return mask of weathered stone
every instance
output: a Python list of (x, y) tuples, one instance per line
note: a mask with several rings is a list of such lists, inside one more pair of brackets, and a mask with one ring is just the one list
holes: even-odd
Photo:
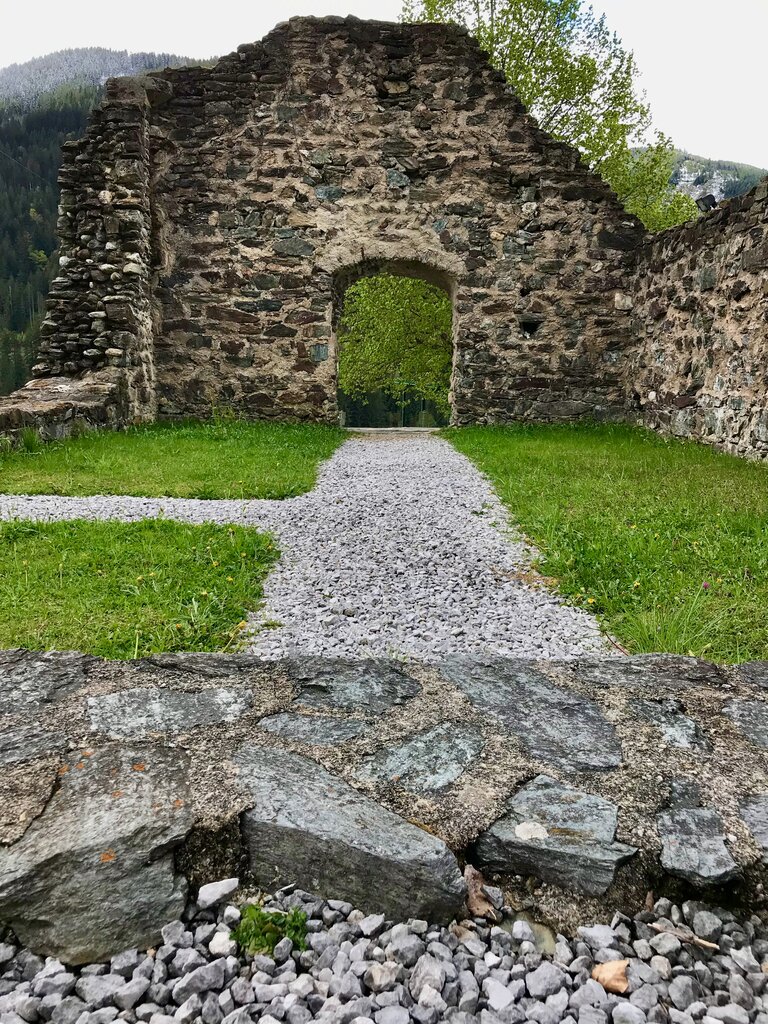
[(462, 690), (478, 710), (499, 720), (533, 756), (567, 771), (604, 770), (616, 767), (622, 763), (621, 746), (614, 729), (595, 704), (578, 694), (558, 686), (529, 662), (497, 659), (492, 662), (477, 658), (456, 658), (441, 663), (441, 672), (451, 682)]
[(574, 670), (580, 680), (598, 686), (617, 686), (655, 692), (660, 688), (672, 689), (707, 686), (719, 687), (723, 681), (722, 673), (716, 665), (700, 659), (665, 654), (659, 655), (655, 654), (616, 659), (583, 659), (576, 662)]
[(717, 812), (709, 808), (676, 807), (657, 816), (657, 824), (662, 844), (661, 859), (662, 867), (671, 874), (680, 877), (697, 886), (720, 885), (736, 877), (740, 870), (726, 848), (720, 816)]
[(240, 784), (252, 805), (243, 815), (243, 833), (254, 878), (264, 886), (292, 882), (328, 897), (346, 899), (363, 908), (380, 909), (394, 917), (422, 916), (433, 921), (452, 917), (464, 898), (464, 883), (454, 857), (442, 842), (378, 805), (306, 758), (290, 753), (244, 745), (233, 758), (240, 772)]
[(668, 744), (677, 747), (707, 750), (711, 749), (709, 742), (698, 724), (684, 713), (681, 703), (673, 698), (664, 700), (638, 700), (635, 705), (642, 716), (659, 728)]
[(103, 960), (119, 950), (133, 946), (145, 948), (158, 938), (161, 925), (182, 913), (187, 887), (174, 871), (172, 848), (184, 838), (191, 826), (186, 757), (182, 753), (147, 744), (140, 747), (106, 747), (66, 771), (61, 778), (61, 788), (14, 846), (0, 848), (0, 919), (10, 924), (23, 942), (37, 950), (73, 963)]
[(759, 700), (738, 699), (727, 702), (722, 710), (732, 720), (747, 738), (761, 748), (768, 749), (768, 704)]
[(33, 724), (23, 724), (4, 728), (0, 727), (0, 765), (8, 765), (30, 760), (42, 754), (59, 751), (67, 747), (67, 739), (63, 734), (45, 729)]
[(0, 651), (0, 715), (14, 715), (33, 711), (65, 698), (85, 685), (89, 668), (96, 660), (88, 656), (74, 652), (41, 653), (24, 650)]
[(483, 749), (485, 742), (480, 731), (476, 728), (458, 723), (444, 723), (427, 731), (416, 735), (399, 744), (387, 747), (366, 758), (355, 774), (360, 779), (385, 783), (393, 782), (400, 787), (417, 791), (430, 791), (442, 789), (456, 781), (471, 762)]
[(758, 686), (764, 689), (768, 689), (768, 661), (755, 661), (753, 662), (743, 663), (733, 668), (739, 678), (751, 686)]
[(289, 673), (299, 686), (296, 703), (318, 710), (339, 709), (363, 712), (368, 715), (375, 716), (418, 695), (422, 687), (402, 669), (391, 663), (373, 660), (351, 662), (340, 659), (330, 664), (320, 659), (307, 658), (299, 662), (289, 663)]
[(157, 734), (185, 732), (200, 726), (234, 721), (251, 708), (252, 692), (246, 689), (204, 689), (193, 692), (155, 687), (126, 689), (120, 692), (88, 698), (88, 710), (93, 729), (112, 738), (143, 738)]
[(768, 864), (768, 793), (757, 793), (745, 799), (740, 806), (741, 817), (747, 825), (763, 852), (763, 862)]
[(617, 808), (607, 800), (586, 794), (565, 786), (546, 776), (539, 776), (516, 794), (509, 803), (507, 813), (478, 838), (474, 852), (475, 863), (492, 871), (537, 876), (545, 881), (590, 894), (603, 894), (614, 880), (617, 868), (635, 854), (635, 848), (614, 841), (617, 821)]
[(355, 738), (361, 734), (367, 727), (365, 722), (320, 714), (311, 715), (288, 712), (277, 714), (261, 719), (259, 723), (261, 727), (286, 738), (320, 746), (332, 746)]

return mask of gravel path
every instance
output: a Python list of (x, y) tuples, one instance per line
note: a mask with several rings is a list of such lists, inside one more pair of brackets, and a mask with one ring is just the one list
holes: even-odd
[[(545, 588), (532, 586), (525, 579), (534, 551), (506, 527), (506, 514), (485, 477), (462, 455), (442, 439), (426, 434), (351, 438), (323, 467), (315, 490), (289, 501), (244, 501), (96, 497), (82, 498), (0, 496), (0, 516), (55, 520), (72, 518), (133, 520), (160, 515), (188, 522), (214, 521), (259, 526), (277, 534), (283, 556), (266, 583), (264, 609), (253, 617), (252, 651), (270, 659), (297, 654), (341, 656), (411, 656), (433, 661), (447, 653), (485, 653), (517, 657), (559, 658), (612, 653), (591, 615), (567, 606)], [(261, 629), (262, 624), (280, 623), (277, 628)]]
[(382, 914), (367, 914), (342, 901), (321, 899), (299, 891), (266, 899), (268, 911), (301, 910), (307, 917), (306, 949), (295, 948), (290, 938), (281, 939), (271, 955), (249, 955), (230, 935), (241, 919), (241, 908), (227, 902), (238, 882), (234, 879), (204, 886), (182, 919), (162, 928), (162, 943), (146, 952), (129, 948), (105, 963), (70, 969), (53, 957), (46, 960), (18, 946), (11, 935), (0, 941), (0, 1020), (5, 1024), (108, 1024), (114, 1019), (151, 1024), (310, 1024), (439, 1024), (738, 1024), (767, 1024), (768, 930), (758, 917), (742, 918), (689, 901), (680, 908), (663, 899), (633, 919), (617, 914), (611, 926), (580, 927), (574, 939), (532, 928), (505, 906), (500, 926), (480, 917), (443, 927), (416, 920), (393, 924)]

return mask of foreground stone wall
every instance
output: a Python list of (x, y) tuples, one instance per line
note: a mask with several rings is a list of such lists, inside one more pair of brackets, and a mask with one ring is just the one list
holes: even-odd
[(108, 662), (77, 654), (0, 651), (0, 924), (10, 924), (26, 946), (74, 962), (104, 959), (125, 948), (155, 944), (160, 927), (183, 911), (189, 881), (194, 885), (235, 874), (266, 890), (288, 883), (395, 918), (413, 916), (445, 921), (461, 911), (465, 890), (457, 857), (494, 876), (512, 902), (565, 929), (642, 904), (648, 890), (669, 895), (707, 892), (719, 905), (745, 903), (753, 913), (764, 908), (768, 840), (768, 667), (764, 662), (724, 670), (706, 662), (669, 656), (545, 661), (448, 657), (442, 664), (308, 659), (272, 662), (245, 655), (162, 655), (136, 662)]
[(713, 444), (741, 455), (768, 456), (768, 178), (749, 193), (728, 202), (697, 221), (663, 233), (649, 240), (639, 253), (636, 292), (637, 349), (628, 363), (628, 407), (639, 406), (645, 423), (657, 430)]
[(115, 385), (113, 419), (125, 422), (161, 416), (209, 415), (214, 406), (229, 406), (248, 416), (332, 420), (336, 417), (336, 324), (345, 287), (363, 274), (389, 269), (434, 280), (453, 296), (455, 347), (452, 399), (455, 423), (622, 416), (624, 359), (630, 338), (627, 264), (642, 232), (602, 181), (582, 167), (577, 151), (554, 141), (537, 127), (472, 38), (455, 26), (409, 26), (335, 18), (301, 18), (279, 26), (260, 43), (245, 45), (212, 68), (182, 69), (112, 82), (83, 140), (68, 147), (61, 176), (61, 271), (52, 288), (36, 377), (102, 378)]

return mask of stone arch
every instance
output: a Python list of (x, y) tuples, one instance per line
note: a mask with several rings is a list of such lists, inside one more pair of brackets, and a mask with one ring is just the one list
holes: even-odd
[(337, 330), (343, 308), (344, 296), (349, 287), (364, 278), (385, 274), (424, 281), (443, 291), (451, 300), (452, 312), (452, 369), (448, 397), (452, 419), (455, 402), (455, 382), (457, 345), (460, 329), (456, 306), (458, 282), (454, 273), (438, 265), (410, 258), (400, 259), (385, 256), (379, 258), (367, 257), (355, 263), (341, 267), (333, 273), (331, 322), (333, 327), (329, 353), (337, 372), (340, 354)]

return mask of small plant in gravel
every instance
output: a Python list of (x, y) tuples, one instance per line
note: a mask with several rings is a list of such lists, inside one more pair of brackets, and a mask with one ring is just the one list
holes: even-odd
[(250, 904), (243, 908), (240, 922), (230, 935), (247, 953), (272, 955), (276, 945), (284, 938), (290, 939), (294, 947), (301, 950), (306, 949), (307, 914), (295, 907), (285, 913), (276, 911), (266, 911), (258, 904)]

